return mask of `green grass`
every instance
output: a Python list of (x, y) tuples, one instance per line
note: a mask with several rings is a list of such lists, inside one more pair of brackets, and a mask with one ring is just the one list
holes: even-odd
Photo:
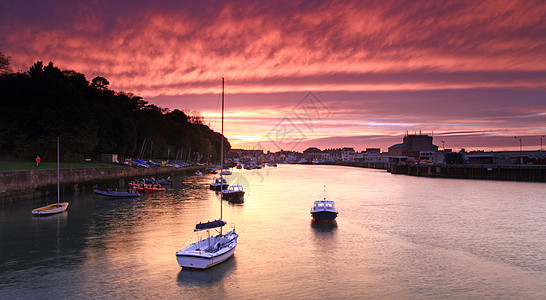
[[(45, 169), (57, 169), (57, 162), (41, 162), (39, 167), (36, 167), (35, 162), (0, 162), (0, 171), (17, 170), (22, 170)], [(119, 165), (108, 163), (81, 162), (60, 162), (60, 169), (71, 168), (78, 168), (101, 167), (114, 167)]]

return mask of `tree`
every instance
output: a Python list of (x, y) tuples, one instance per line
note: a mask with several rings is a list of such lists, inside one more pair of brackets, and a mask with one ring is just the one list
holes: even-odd
[(135, 157), (144, 138), (153, 144), (153, 158), (167, 159), (169, 150), (178, 149), (188, 152), (199, 152), (205, 158), (219, 159), (221, 141), (224, 140), (224, 150), (229, 149), (229, 143), (224, 137), (202, 124), (202, 118), (198, 112), (191, 112), (191, 117), (179, 110), (172, 111), (150, 104), (141, 97), (130, 93), (116, 92), (107, 89), (108, 81), (102, 77), (96, 77), (90, 85), (84, 75), (72, 70), (61, 70), (50, 63), (46, 66), (38, 60), (26, 73), (13, 73), (0, 76), (0, 139), (0, 155), (27, 160), (35, 158), (37, 154), (45, 160), (55, 160), (56, 137), (60, 135), (63, 146), (62, 159), (78, 161), (85, 157), (97, 157), (102, 153), (116, 153), (123, 157)]
[(10, 67), (10, 63), (11, 57), (7, 56), (5, 56), (1, 51), (0, 53), (0, 75), (5, 74), (7, 74), (12, 72), (12, 70)]
[(106, 78), (98, 76), (92, 79), (92, 81), (91, 86), (95, 87), (95, 88), (103, 90), (107, 90), (108, 88), (109, 82)]
[(38, 76), (42, 74), (43, 74), (44, 69), (43, 62), (41, 61), (37, 61), (34, 65), (29, 68), (28, 75), (32, 77)]

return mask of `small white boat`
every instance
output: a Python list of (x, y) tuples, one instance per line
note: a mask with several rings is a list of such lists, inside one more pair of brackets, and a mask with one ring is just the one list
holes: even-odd
[(227, 200), (233, 203), (244, 203), (244, 198), (245, 192), (243, 186), (237, 185), (231, 185), (233, 186), (229, 186), (229, 188), (225, 190), (222, 190), (222, 199)]
[(195, 172), (195, 175), (197, 176), (201, 176), (204, 174), (202, 172), (198, 170), (198, 171)]
[(67, 208), (69, 204), (68, 202), (64, 202), (60, 203), (60, 186), (59, 188), (60, 183), (59, 150), (59, 137), (57, 137), (57, 176), (58, 174), (57, 183), (57, 203), (51, 204), (41, 207), (32, 210), (32, 214), (37, 215), (49, 215), (59, 213), (66, 211)]
[(223, 175), (232, 175), (232, 172), (230, 170), (226, 169), (225, 169), (220, 173)]
[(65, 202), (61, 203), (56, 203), (52, 204), (32, 210), (32, 214), (37, 215), (47, 215), (59, 213), (64, 212), (67, 208), (69, 204), (68, 202)]

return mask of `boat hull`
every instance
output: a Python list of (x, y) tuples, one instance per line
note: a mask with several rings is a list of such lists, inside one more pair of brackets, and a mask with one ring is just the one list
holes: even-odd
[(222, 199), (226, 200), (233, 203), (244, 203), (244, 196), (245, 192), (243, 191), (234, 191), (236, 192), (223, 191), (222, 194)]
[(49, 215), (59, 213), (66, 211), (67, 208), (69, 204), (68, 202), (64, 202), (62, 203), (58, 203), (52, 204), (32, 210), (32, 214), (37, 215)]
[(228, 240), (223, 247), (214, 252), (210, 252), (202, 250), (209, 243), (213, 245), (218, 242), (219, 236), (216, 236), (204, 239), (192, 244), (176, 253), (176, 257), (179, 264), (182, 268), (197, 269), (206, 269), (212, 267), (221, 263), (233, 256), (237, 243), (238, 236), (233, 229), (233, 231), (226, 233), (223, 238)]
[(112, 197), (117, 198), (134, 197), (138, 197), (141, 195), (137, 193), (125, 192), (111, 192), (99, 190), (95, 189), (94, 192), (95, 193), (102, 196)]
[(320, 211), (318, 212), (312, 212), (313, 221), (321, 223), (330, 223), (334, 222), (338, 214), (337, 212), (325, 211)]
[(216, 191), (220, 191), (228, 188), (229, 186), (229, 184), (210, 184), (210, 189)]

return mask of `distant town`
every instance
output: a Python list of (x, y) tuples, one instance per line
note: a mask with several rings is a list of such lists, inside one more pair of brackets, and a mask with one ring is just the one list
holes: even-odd
[(474, 151), (466, 152), (464, 149), (458, 152), (454, 152), (450, 149), (441, 149), (433, 143), (433, 137), (425, 134), (405, 134), (402, 143), (391, 145), (386, 152), (381, 152), (379, 148), (367, 148), (359, 152), (352, 147), (332, 148), (322, 150), (315, 147), (310, 147), (302, 152), (281, 150), (277, 152), (258, 150), (231, 149), (228, 153), (228, 159), (234, 162), (249, 163), (273, 162), (278, 163), (297, 163), (322, 164), (327, 163), (370, 164), (383, 165), (387, 166), (393, 164), (416, 164), (425, 165), (448, 164), (480, 164), (503, 165), (544, 165), (546, 161), (546, 151), (539, 151)]
[(315, 147), (311, 147), (301, 152), (283, 150), (275, 152), (256, 150), (231, 149), (228, 153), (228, 161), (246, 169), (260, 168), (264, 163), (273, 164), (279, 163), (298, 164), (327, 164), (382, 169), (395, 174), (402, 174), (414, 176), (449, 178), (523, 181), (546, 182), (546, 152), (541, 150), (535, 151), (475, 151), (467, 152), (463, 149), (458, 152), (454, 152), (450, 149), (441, 149), (433, 143), (433, 136), (418, 134), (405, 134), (402, 143), (391, 145), (386, 152), (381, 152), (379, 148), (367, 148), (359, 152), (352, 147), (334, 148), (321, 150)]

